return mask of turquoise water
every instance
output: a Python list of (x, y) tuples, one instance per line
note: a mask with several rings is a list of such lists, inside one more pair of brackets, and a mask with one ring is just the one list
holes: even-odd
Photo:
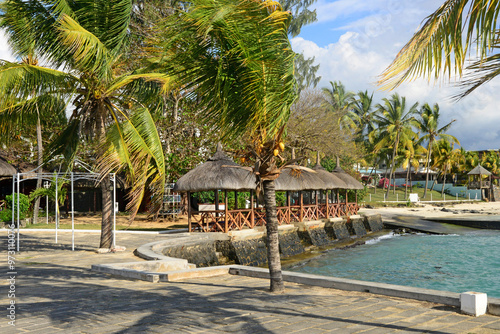
[(295, 266), (287, 270), (314, 274), (347, 278), (456, 292), (475, 291), (487, 293), (491, 297), (500, 298), (500, 231), (482, 230), (459, 235), (429, 235), (417, 234), (397, 235), (391, 234), (370, 241), (366, 244), (353, 248), (331, 250), (313, 259)]

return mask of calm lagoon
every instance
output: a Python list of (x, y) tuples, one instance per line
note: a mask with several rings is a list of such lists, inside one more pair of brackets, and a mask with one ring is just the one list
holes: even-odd
[(487, 293), (489, 297), (500, 298), (500, 231), (486, 230), (476, 230), (460, 235), (390, 234), (369, 241), (365, 244), (354, 248), (330, 250), (317, 257), (294, 266), (286, 270), (306, 273), (409, 286), (456, 292), (474, 291)]

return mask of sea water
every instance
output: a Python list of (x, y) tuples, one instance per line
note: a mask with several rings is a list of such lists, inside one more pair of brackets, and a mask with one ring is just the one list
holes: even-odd
[(299, 264), (287, 270), (314, 274), (401, 285), (447, 291), (458, 292), (474, 291), (487, 293), (489, 297), (500, 298), (500, 231), (484, 230), (475, 230), (461, 235), (389, 234), (369, 241), (364, 245), (353, 248), (330, 250), (320, 256)]

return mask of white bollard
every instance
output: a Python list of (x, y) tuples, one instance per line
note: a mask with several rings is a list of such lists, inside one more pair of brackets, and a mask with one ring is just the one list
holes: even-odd
[(400, 194), (396, 194), (397, 196), (397, 202), (399, 202), (399, 196), (398, 195)]
[(470, 292), (465, 292), (460, 294), (461, 311), (465, 313), (471, 315), (476, 316), (484, 315), (487, 310), (487, 293), (483, 293), (468, 291)]
[(434, 200), (432, 198), (432, 192), (430, 195), (430, 201)]

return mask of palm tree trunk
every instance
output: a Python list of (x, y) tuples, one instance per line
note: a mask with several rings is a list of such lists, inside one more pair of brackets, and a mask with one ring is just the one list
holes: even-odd
[(424, 190), (423, 198), (426, 198), (428, 184), (429, 174), (430, 153), (432, 142), (432, 141), (430, 138), (429, 141), (427, 152), (426, 169), (426, 180)]
[[(100, 183), (102, 196), (102, 210), (101, 231), (101, 235), (100, 244), (99, 248), (107, 249), (111, 249), (113, 246), (113, 236), (113, 225), (111, 219), (112, 208), (111, 189), (111, 181), (109, 175), (106, 175)], [(99, 135), (100, 141), (105, 140), (105, 114), (102, 109), (99, 114), (100, 118), (97, 123), (97, 131)]]
[(405, 185), (405, 201), (408, 197), (407, 195), (408, 191), (408, 185), (410, 172), (411, 166), (411, 160), (410, 158), (408, 165), (408, 167)]
[[(38, 107), (36, 104), (37, 118), (37, 124), (36, 128), (37, 136), (37, 159), (38, 167), (42, 166), (43, 160), (43, 148), (41, 128), (40, 117)], [(38, 196), (35, 201), (34, 205), (33, 214), (33, 224), (36, 224), (39, 213), (40, 200), (40, 196)], [(42, 184), (42, 179), (40, 173), (42, 172), (41, 168), (37, 170), (37, 178), (36, 189), (41, 188)]]
[(446, 180), (446, 173), (447, 175), (446, 170), (443, 177), (443, 184), (441, 192), (441, 196), (443, 197), (444, 195), (444, 191)]
[(278, 223), (276, 207), (275, 188), (274, 180), (270, 181), (263, 181), (263, 188), (264, 202), (266, 213), (267, 246), (268, 264), (270, 275), (270, 292), (284, 292), (284, 285), (282, 275), (280, 257), (279, 248), (278, 227)]

